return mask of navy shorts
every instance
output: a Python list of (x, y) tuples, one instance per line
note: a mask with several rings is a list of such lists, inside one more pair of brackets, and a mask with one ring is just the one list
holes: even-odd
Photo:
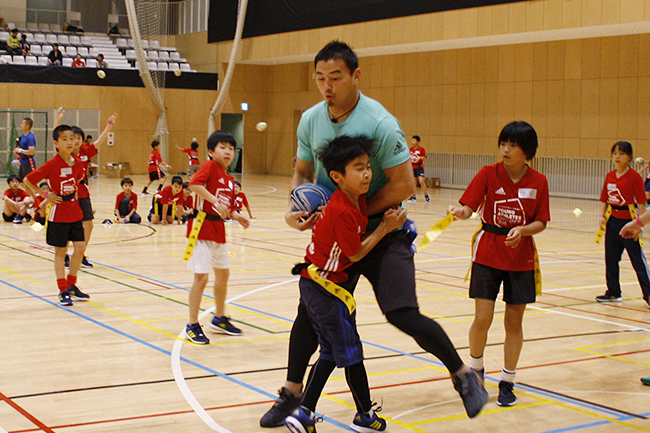
[(377, 300), (383, 314), (403, 308), (418, 308), (415, 279), (414, 254), (411, 249), (411, 243), (406, 230), (397, 230), (387, 235), (360, 261), (348, 268), (348, 273), (352, 282), (356, 283), (360, 275), (365, 276), (372, 285)]
[(489, 300), (496, 301), (502, 282), (504, 288), (503, 299), (506, 304), (517, 305), (532, 303), (536, 302), (535, 277), (535, 271), (507, 271), (501, 270), (473, 262), (472, 269), (470, 287), (470, 298), (488, 299)]
[(56, 247), (67, 247), (69, 241), (76, 242), (84, 242), (84, 233), (82, 221), (81, 220), (73, 223), (65, 223), (48, 221), (47, 225), (46, 242), (49, 245)]
[(299, 283), (301, 298), (300, 302), (305, 306), (313, 327), (317, 334), (320, 346), (320, 357), (328, 361), (335, 362), (338, 368), (342, 368), (363, 362), (363, 354), (362, 345), (356, 327), (356, 309), (351, 315), (344, 302), (328, 292), (318, 284), (309, 278), (301, 277)]
[(650, 178), (649, 178), (647, 180), (646, 178), (644, 189), (645, 187), (645, 191), (650, 191)]
[(424, 177), (425, 176), (424, 172), (424, 168), (415, 168), (414, 170), (413, 168), (414, 177), (416, 178), (420, 177)]
[(82, 221), (90, 221), (94, 219), (94, 215), (91, 202), (90, 197), (87, 197), (83, 198), (79, 198), (78, 201), (82, 211), (83, 215), (83, 217)]

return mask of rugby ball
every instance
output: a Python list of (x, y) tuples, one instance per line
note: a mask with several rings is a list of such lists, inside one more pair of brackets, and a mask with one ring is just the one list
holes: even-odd
[(642, 157), (638, 157), (635, 159), (635, 163), (638, 165), (645, 165), (646, 161)]
[(326, 188), (320, 185), (312, 183), (307, 183), (297, 186), (291, 193), (290, 198), (291, 206), (294, 211), (304, 211), (309, 212), (309, 216), (319, 211), (319, 207), (326, 205), (330, 198), (332, 193)]
[(20, 164), (20, 161), (17, 159), (15, 159), (11, 161), (11, 165), (15, 168), (19, 168)]

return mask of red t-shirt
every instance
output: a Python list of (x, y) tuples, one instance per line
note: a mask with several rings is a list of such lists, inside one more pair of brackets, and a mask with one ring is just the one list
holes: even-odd
[[(190, 181), (188, 185), (202, 185), (212, 194), (218, 198), (220, 202), (227, 206), (231, 212), (236, 210), (234, 203), (234, 180), (215, 160), (208, 160), (201, 165)], [(205, 220), (199, 233), (198, 239), (203, 240), (208, 240), (220, 243), (226, 243), (224, 221), (219, 221)], [(196, 196), (195, 208), (213, 215), (218, 215), (212, 204), (201, 197), (202, 196)], [(187, 235), (191, 232), (192, 225), (194, 220), (190, 218), (188, 226)]]
[[(628, 169), (626, 173), (617, 179), (616, 170), (607, 173), (600, 200), (613, 206), (627, 206), (631, 204), (640, 203), (645, 204), (647, 201), (645, 194), (643, 178), (633, 169)], [(612, 216), (622, 219), (631, 219), (630, 213), (628, 209), (622, 210), (612, 209)]]
[(189, 161), (189, 165), (200, 165), (200, 163), (198, 157), (198, 150), (188, 148), (184, 149), (182, 151), (188, 154)]
[(36, 212), (38, 212), (40, 209), (41, 204), (44, 200), (44, 196), (43, 198), (40, 194), (37, 194), (34, 199), (34, 203), (33, 206)]
[(249, 207), (249, 204), (245, 195), (242, 191), (236, 195), (235, 200), (235, 205), (238, 211), (241, 212), (241, 210), (245, 207)]
[[(549, 193), (547, 180), (545, 176), (529, 167), (523, 177), (515, 185), (501, 162), (495, 165), (483, 167), (471, 182), (459, 201), (462, 205), (466, 205), (479, 213), (485, 223), (499, 227), (510, 228), (527, 225), (535, 221), (550, 222)], [(505, 245), (505, 236), (480, 230), (476, 237), (472, 258), (474, 262), (505, 271), (525, 271), (534, 270), (534, 245), (532, 236), (523, 236), (518, 246), (514, 248)]]
[[(348, 257), (355, 255), (361, 248), (361, 236), (365, 233), (368, 222), (366, 211), (366, 195), (359, 196), (359, 210), (342, 191), (337, 189), (332, 195), (314, 227), (311, 242), (307, 249), (306, 259), (320, 269), (320, 277), (338, 283), (347, 281), (348, 277), (343, 271), (353, 264)], [(301, 273), (302, 277), (310, 278), (306, 270)]]
[[(62, 196), (67, 196), (76, 192), (78, 187), (78, 180), (83, 179), (84, 169), (80, 159), (76, 155), (72, 154), (75, 164), (73, 165), (68, 164), (58, 153), (43, 165), (30, 173), (25, 177), (36, 186), (43, 179), (47, 179), (48, 184), (52, 193)], [(83, 219), (83, 214), (76, 198), (68, 201), (64, 201), (51, 207), (48, 220), (52, 222), (59, 222), (66, 223), (79, 221)]]
[(159, 194), (159, 198), (158, 200), (160, 204), (164, 205), (183, 204), (183, 190), (181, 189), (178, 194), (177, 192), (174, 196), (171, 185), (166, 185)]
[(156, 150), (155, 149), (150, 153), (148, 171), (151, 172), (155, 172), (159, 170), (159, 163), (162, 162), (162, 158), (160, 153)]
[(410, 151), (412, 166), (413, 169), (417, 169), (425, 167), (424, 166), (423, 160), (418, 162), (418, 158), (421, 157), (426, 157), (426, 153), (425, 149), (421, 146), (417, 146), (419, 147), (411, 148), (409, 149)]
[[(137, 209), (137, 194), (131, 192), (131, 196), (127, 199), (129, 200), (128, 209), (129, 212), (134, 209)], [(121, 203), (126, 197), (125, 193), (122, 191), (117, 195), (116, 200), (115, 209), (119, 209)]]
[(192, 195), (190, 195), (185, 198), (184, 199), (183, 204), (184, 208), (185, 208), (189, 209), (194, 208), (194, 203)]
[(98, 154), (98, 150), (94, 144), (87, 144), (85, 143), (81, 145), (78, 156), (81, 161), (84, 170), (84, 174), (82, 180), (84, 180), (84, 184), (79, 184), (78, 191), (78, 198), (85, 198), (89, 197), (89, 190), (85, 182), (87, 182), (88, 170), (90, 162), (90, 159)]
[(80, 67), (85, 68), (86, 66), (84, 62), (82, 61), (78, 61), (74, 60), (72, 63), (72, 67)]
[(15, 202), (21, 202), (26, 198), (30, 197), (28, 193), (23, 190), (19, 188), (15, 192), (10, 188), (5, 191), (4, 196), (14, 201)]

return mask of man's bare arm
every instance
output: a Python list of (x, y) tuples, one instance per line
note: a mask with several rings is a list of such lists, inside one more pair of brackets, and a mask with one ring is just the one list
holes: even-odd
[(388, 183), (367, 200), (367, 211), (368, 215), (374, 215), (385, 211), (390, 208), (394, 207), (414, 194), (415, 190), (415, 185), (413, 179), (413, 174), (412, 165), (410, 160), (399, 165), (384, 170), (384, 173), (388, 179)]

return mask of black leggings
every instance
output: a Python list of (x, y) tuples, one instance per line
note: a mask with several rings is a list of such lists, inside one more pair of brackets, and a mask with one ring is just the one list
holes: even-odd
[[(319, 358), (312, 368), (308, 380), (302, 402), (302, 406), (314, 412), (316, 407), (317, 402), (331, 373), (337, 365), (333, 362)], [(346, 380), (351, 391), (356, 405), (357, 411), (364, 414), (369, 412), (372, 404), (370, 397), (367, 375), (363, 361), (351, 366), (345, 367)]]

